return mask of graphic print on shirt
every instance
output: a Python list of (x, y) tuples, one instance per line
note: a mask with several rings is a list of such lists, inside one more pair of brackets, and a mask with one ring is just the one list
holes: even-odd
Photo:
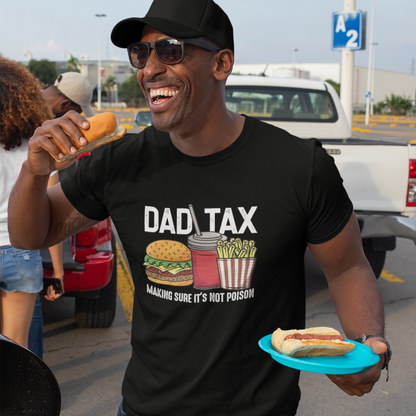
[[(187, 246), (178, 241), (170, 240), (157, 240), (147, 246), (144, 262), (147, 277), (151, 282), (169, 286), (186, 286), (193, 285), (194, 289), (205, 290), (221, 288), (230, 291), (240, 291), (250, 289), (252, 277), (256, 261), (256, 249), (254, 240), (243, 240), (237, 236), (228, 237), (224, 234), (212, 230), (206, 231), (200, 231), (192, 205), (189, 205), (189, 210), (195, 230), (194, 234), (188, 234)], [(250, 215), (243, 215), (245, 223), (249, 222), (256, 209), (251, 209)], [(228, 227), (223, 222), (220, 231), (225, 231)], [(246, 228), (256, 232), (255, 228), (246, 224)], [(188, 226), (187, 231), (193, 231)], [(231, 230), (238, 231), (233, 226)]]
[(179, 242), (170, 240), (159, 240), (147, 245), (144, 265), (146, 266), (146, 274), (149, 280), (156, 283), (175, 286), (184, 286), (191, 285), (194, 279), (191, 256), (191, 252), (186, 246)]

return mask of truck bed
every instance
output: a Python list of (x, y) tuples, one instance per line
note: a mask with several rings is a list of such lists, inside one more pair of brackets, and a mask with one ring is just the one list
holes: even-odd
[(323, 146), (334, 159), (344, 181), (344, 185), (352, 199), (355, 211), (385, 212), (398, 214), (405, 213), (408, 188), (409, 160), (414, 152), (409, 144), (400, 142), (389, 142), (377, 140), (366, 140), (355, 138), (340, 140), (321, 139)]

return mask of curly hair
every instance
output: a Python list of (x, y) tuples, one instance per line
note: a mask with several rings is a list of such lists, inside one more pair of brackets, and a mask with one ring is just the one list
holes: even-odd
[(29, 139), (33, 134), (35, 129), (40, 126), (45, 120), (52, 119), (53, 115), (41, 92), (42, 86), (38, 79), (33, 76), (27, 68), (15, 61), (9, 60), (4, 58), (0, 58), (0, 143), (6, 151), (18, 147), (22, 144), (22, 139)]

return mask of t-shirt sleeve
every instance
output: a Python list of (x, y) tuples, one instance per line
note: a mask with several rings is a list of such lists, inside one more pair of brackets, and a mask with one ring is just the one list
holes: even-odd
[(343, 181), (332, 157), (328, 155), (321, 145), (320, 142), (316, 141), (314, 164), (313, 165), (313, 173), (310, 188), (308, 208), (308, 218), (306, 234), (306, 242), (313, 244), (319, 244), (330, 240), (340, 233), (349, 220), (353, 210), (353, 206), (343, 185)]
[(104, 203), (105, 191), (105, 180), (106, 176), (105, 167), (106, 163), (99, 163), (98, 157), (93, 157), (103, 153), (97, 148), (93, 155), (81, 158), (74, 173), (61, 181), (62, 190), (70, 202), (78, 211), (89, 219), (101, 221), (107, 218), (109, 215)]

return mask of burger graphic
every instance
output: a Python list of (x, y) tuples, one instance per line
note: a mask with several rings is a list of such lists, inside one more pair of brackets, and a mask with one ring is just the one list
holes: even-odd
[(191, 256), (191, 251), (183, 244), (179, 242), (170, 240), (158, 240), (148, 245), (146, 249), (146, 255), (144, 260), (144, 264), (146, 268), (146, 274), (151, 281), (160, 284), (176, 286), (185, 286), (193, 284), (193, 272)]

